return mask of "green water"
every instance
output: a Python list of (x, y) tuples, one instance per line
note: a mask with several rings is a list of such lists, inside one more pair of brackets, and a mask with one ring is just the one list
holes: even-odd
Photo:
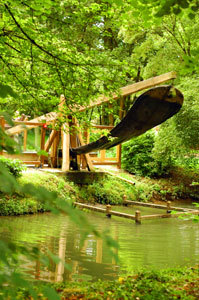
[[(62, 215), (53, 215), (49, 213), (35, 215), (15, 217), (0, 217), (0, 237), (14, 241), (27, 246), (36, 246), (45, 254), (49, 250), (70, 265), (70, 270), (64, 269), (61, 263), (56, 264), (52, 261), (49, 268), (43, 268), (38, 261), (29, 261), (22, 256), (20, 267), (30, 277), (49, 281), (72, 280), (82, 279), (91, 280), (104, 279), (102, 280), (113, 279), (125, 272), (135, 271), (141, 268), (148, 268), (158, 269), (170, 267), (187, 266), (193, 265), (199, 262), (199, 224), (193, 222), (189, 220), (168, 219), (144, 221), (141, 225), (136, 225), (133, 221), (116, 217), (109, 219), (101, 214), (92, 212), (86, 214), (92, 224), (95, 224), (98, 230), (109, 230), (110, 234), (119, 243), (120, 247), (117, 251), (120, 260), (117, 264), (111, 255), (104, 241), (90, 234), (83, 244), (81, 244), (81, 235), (80, 231), (70, 220), (68, 216)], [(142, 214), (161, 213), (161, 211), (147, 208), (141, 208)], [(132, 213), (137, 208), (123, 208), (122, 210), (128, 213)]]

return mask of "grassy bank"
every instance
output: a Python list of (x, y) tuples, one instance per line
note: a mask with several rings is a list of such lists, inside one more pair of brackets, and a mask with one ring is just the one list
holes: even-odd
[[(131, 200), (145, 202), (153, 202), (160, 201), (181, 199), (194, 202), (199, 200), (199, 186), (192, 183), (199, 181), (199, 175), (192, 173), (183, 172), (183, 170), (175, 170), (170, 178), (152, 179), (131, 175), (125, 172), (119, 172), (120, 176), (135, 182), (134, 186), (113, 176), (107, 175), (101, 180), (88, 185), (79, 186), (60, 177), (53, 174), (36, 170), (24, 172), (18, 180), (21, 185), (24, 185), (30, 183), (37, 187), (40, 186), (44, 187), (49, 191), (56, 193), (60, 197), (68, 201), (77, 201), (93, 203), (108, 204), (114, 205), (118, 204), (122, 204), (124, 195), (126, 195), (128, 200)], [(5, 216), (10, 215), (30, 214), (38, 212), (43, 212), (49, 209), (42, 203), (37, 201), (35, 198), (19, 192), (20, 193), (10, 194), (0, 193), (0, 214)]]
[[(76, 200), (78, 196), (75, 188), (73, 184), (67, 182), (62, 178), (56, 176), (52, 174), (34, 170), (34, 171), (23, 172), (22, 176), (17, 180), (22, 186), (29, 183), (33, 184), (36, 188), (40, 186), (45, 188), (49, 191), (56, 193), (60, 197), (67, 201), (71, 201)], [(10, 215), (14, 215), (31, 214), (39, 212), (44, 212), (48, 210), (48, 207), (43, 203), (36, 200), (35, 198), (19, 192), (19, 193), (10, 194), (0, 193), (0, 215), (6, 216)]]
[[(164, 177), (152, 179), (152, 178), (134, 175), (128, 173), (122, 170), (119, 172), (119, 176), (132, 181), (135, 182), (135, 186), (137, 193), (138, 198), (142, 201), (149, 201), (153, 202), (154, 201), (179, 200), (183, 199), (184, 200), (199, 201), (199, 173), (186, 169), (177, 167), (171, 170), (170, 175)], [(110, 172), (114, 174), (118, 174), (115, 170)]]
[[(85, 282), (59, 283), (53, 285), (58, 293), (60, 294), (60, 298), (64, 300), (88, 299), (97, 300), (126, 300), (130, 299), (139, 300), (172, 300), (176, 299), (189, 300), (199, 299), (199, 267), (197, 266), (193, 268), (185, 268), (169, 270), (153, 271), (143, 271), (133, 275), (124, 277), (119, 277), (118, 280), (112, 281)], [(21, 291), (19, 295), (18, 299), (30, 299), (24, 291)], [(40, 299), (46, 299), (41, 295)]]

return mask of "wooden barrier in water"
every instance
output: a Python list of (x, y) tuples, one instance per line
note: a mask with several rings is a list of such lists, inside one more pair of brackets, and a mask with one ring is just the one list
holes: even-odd
[(198, 215), (199, 215), (199, 210), (187, 210), (179, 212), (172, 214), (170, 210), (169, 211), (168, 209), (166, 214), (164, 214), (146, 215), (142, 216), (140, 211), (138, 210), (136, 210), (134, 215), (128, 214), (121, 212), (114, 211), (111, 209), (111, 205), (107, 205), (106, 208), (99, 207), (87, 204), (76, 202), (74, 202), (74, 205), (80, 208), (83, 208), (102, 213), (105, 213), (107, 217), (111, 218), (111, 215), (118, 216), (116, 217), (121, 217), (133, 220), (136, 222), (134, 223), (141, 224), (141, 220), (154, 219), (169, 218), (173, 218), (189, 214)]
[(150, 203), (141, 202), (128, 200), (126, 199), (126, 195), (124, 195), (123, 198), (123, 204), (126, 205), (132, 205), (146, 207), (161, 209), (163, 209), (167, 211), (172, 210), (182, 212), (195, 211), (195, 209), (187, 208), (177, 207), (171, 206), (171, 201), (167, 201), (165, 205)]

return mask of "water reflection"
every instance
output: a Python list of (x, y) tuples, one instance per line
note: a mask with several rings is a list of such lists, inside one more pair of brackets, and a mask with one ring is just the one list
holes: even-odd
[[(135, 225), (132, 221), (115, 217), (108, 219), (101, 215), (96, 213), (88, 214), (90, 222), (96, 225), (99, 230), (104, 230), (108, 228), (113, 238), (117, 240), (120, 246), (118, 253), (120, 260), (119, 267), (115, 262), (107, 246), (104, 241), (90, 234), (82, 244), (82, 236), (81, 231), (71, 222), (67, 216), (60, 215), (44, 214), (32, 216), (10, 217), (0, 217), (0, 232), (1, 238), (9, 239), (29, 246), (37, 246), (47, 256), (49, 250), (61, 259), (57, 264), (51, 260), (50, 268), (44, 268), (39, 261), (29, 261), (21, 256), (21, 269), (28, 273), (32, 278), (50, 281), (75, 280), (80, 279), (92, 280), (101, 279), (105, 280), (110, 279), (114, 279), (120, 272), (133, 271), (143, 267), (152, 268), (162, 268), (189, 265), (193, 265), (198, 262), (199, 252), (199, 226), (191, 221), (185, 221), (174, 219), (169, 219), (145, 221), (142, 225)], [(69, 268), (64, 268), (63, 261), (71, 267)], [(151, 213), (144, 208), (143, 213)]]

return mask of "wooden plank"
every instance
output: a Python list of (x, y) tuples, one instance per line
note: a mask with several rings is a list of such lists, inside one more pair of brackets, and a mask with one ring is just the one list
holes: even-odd
[(38, 122), (24, 121), (13, 121), (13, 123), (17, 125), (20, 124), (25, 126), (26, 125), (33, 125), (37, 127), (38, 126), (43, 126), (46, 122), (45, 123), (43, 122), (44, 123)]
[[(39, 126), (43, 125), (44, 122), (42, 122), (42, 120), (45, 121), (45, 123), (49, 123), (56, 119), (57, 117), (57, 113), (55, 112), (52, 112), (48, 113), (39, 117), (38, 117), (26, 122), (24, 122), (32, 125), (26, 125), (26, 127), (25, 128), (24, 124), (20, 125), (18, 125), (7, 130), (6, 131), (7, 134), (9, 135), (13, 135), (21, 132), (25, 130), (26, 129), (28, 130), (36, 127)], [(34, 125), (31, 124), (32, 122)]]
[[(0, 126), (3, 132), (4, 132), (5, 128), (5, 121), (4, 117), (0, 117)], [(3, 149), (0, 150), (0, 155), (3, 155)], [(1, 142), (3, 147), (3, 141), (4, 143), (3, 138), (3, 134), (2, 137), (2, 141)]]
[(48, 152), (53, 143), (54, 140), (58, 134), (58, 131), (54, 130), (52, 130), (50, 135), (45, 145), (44, 149), (47, 153)]
[[(69, 128), (70, 126), (68, 122), (66, 122), (62, 125), (61, 130), (61, 137), (62, 143), (61, 141), (62, 147), (62, 171), (65, 172), (70, 170), (70, 139)], [(58, 117), (62, 117), (64, 113), (64, 108), (66, 100), (64, 95), (61, 95), (60, 98), (59, 110)]]
[(3, 156), (8, 157), (6, 158), (18, 159), (22, 161), (34, 161), (38, 160), (39, 157), (37, 153), (35, 152), (28, 152), (17, 154), (10, 154), (6, 152), (3, 152)]
[[(76, 202), (74, 202), (74, 205), (79, 207), (82, 208), (86, 208), (97, 212), (106, 213), (107, 215), (107, 209), (102, 208), (98, 207), (85, 204)], [(130, 219), (135, 220), (135, 216), (133, 215), (128, 214), (115, 211), (109, 210), (109, 214), (114, 215), (116, 216)]]
[[(126, 200), (123, 202), (127, 204), (139, 206), (146, 207), (161, 209), (167, 210), (169, 208), (165, 205), (149, 203), (147, 203), (135, 201)], [(195, 211), (195, 209), (186, 208), (178, 207), (171, 206), (170, 209), (173, 210), (177, 211), (188, 212)]]
[[(83, 128), (83, 132), (82, 137), (85, 144), (88, 144), (89, 142), (89, 133), (88, 128)], [(80, 155), (80, 162), (81, 162), (80, 164), (83, 170), (87, 168), (87, 163), (85, 155)], [(90, 153), (89, 156), (90, 158)]]
[(122, 145), (120, 144), (121, 145), (117, 145), (116, 149), (116, 153), (117, 167), (119, 169), (121, 169), (121, 159), (122, 149)]
[(28, 131), (26, 130), (24, 130), (24, 137), (23, 146), (23, 150), (26, 151), (27, 149), (27, 139)]
[[(46, 130), (42, 125), (41, 130), (41, 138), (40, 149), (43, 150), (44, 150), (45, 144), (45, 140)], [(40, 158), (41, 165), (43, 166), (45, 157), (44, 155), (41, 155)]]
[(187, 214), (190, 215), (199, 215), (199, 210), (192, 210), (194, 211), (178, 212), (177, 212), (173, 214), (169, 213), (165, 214), (149, 215), (142, 216), (141, 218), (144, 219), (149, 220), (147, 219), (152, 219), (167, 218), (176, 218), (180, 216), (186, 216)]
[(100, 161), (96, 161), (94, 160), (96, 159), (92, 160), (93, 165), (117, 165), (117, 162), (115, 161), (106, 161), (102, 162)]
[(23, 161), (23, 164), (34, 165), (41, 165), (41, 162), (39, 161)]
[(100, 151), (100, 162), (105, 162), (106, 158), (106, 149), (105, 151), (104, 149)]
[(123, 118), (124, 114), (124, 110), (125, 100), (125, 96), (124, 96), (120, 98), (120, 102), (119, 115), (120, 120)]
[[(24, 130), (23, 137), (23, 151), (26, 151), (27, 147), (27, 139), (28, 131), (26, 130)], [(27, 118), (26, 116), (24, 121), (28, 121), (28, 116)]]
[(53, 167), (56, 168), (57, 166), (57, 161), (58, 163), (57, 159), (58, 153), (58, 148), (60, 141), (60, 132), (58, 131), (56, 135), (52, 144), (51, 150), (50, 153), (51, 162)]
[[(113, 113), (109, 113), (108, 117), (109, 119), (109, 125), (112, 126), (114, 125), (114, 118)], [(109, 109), (112, 109), (113, 108), (113, 104), (111, 103), (109, 103), (108, 107), (109, 105)]]
[(70, 140), (70, 147), (72, 148), (76, 148), (78, 146), (77, 143), (77, 130), (76, 126), (77, 126), (75, 118), (69, 117), (71, 118), (67, 118), (69, 119), (69, 123), (67, 124), (69, 124)]
[(92, 127), (98, 129), (109, 129), (110, 130), (114, 128), (114, 126), (106, 125), (98, 125), (92, 124)]
[[(85, 158), (87, 162), (88, 167), (90, 171), (94, 171), (94, 168), (91, 158), (88, 153), (83, 155), (85, 156)], [(81, 145), (83, 146), (85, 144), (83, 140), (83, 138), (81, 134), (82, 133), (78, 133), (79, 140)]]

